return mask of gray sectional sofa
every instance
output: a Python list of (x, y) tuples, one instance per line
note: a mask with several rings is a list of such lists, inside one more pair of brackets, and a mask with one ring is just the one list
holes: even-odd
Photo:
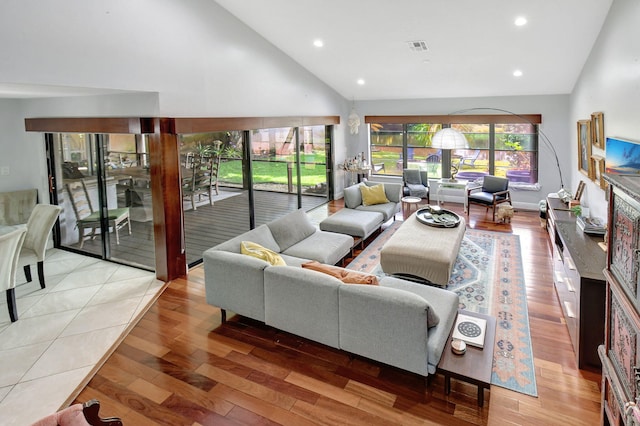
[(364, 185), (369, 186), (379, 185), (382, 182), (367, 181), (344, 188), (344, 198), (345, 208), (328, 217), (320, 223), (320, 229), (327, 231), (341, 233), (361, 238), (361, 242), (364, 246), (364, 240), (375, 232), (381, 228), (382, 224), (393, 218), (395, 219), (395, 214), (400, 210), (400, 206), (402, 190), (402, 185), (398, 183), (383, 183), (385, 195), (390, 202), (379, 204), (363, 206), (363, 199), (361, 193), (360, 186)]
[[(447, 290), (423, 285), (392, 277), (381, 278), (379, 286), (347, 284), (326, 274), (299, 266), (311, 259), (330, 264), (336, 263), (350, 249), (349, 236), (310, 229), (303, 212), (297, 211), (269, 224), (263, 225), (204, 252), (205, 284), (207, 302), (222, 309), (224, 322), (228, 310), (266, 323), (281, 330), (424, 376), (434, 373), (456, 317), (459, 302), (456, 294)], [(287, 266), (274, 266), (260, 259), (240, 254), (240, 241), (252, 241), (281, 253)]]
[(374, 186), (382, 183), (367, 180), (362, 183), (350, 186), (344, 189), (344, 202), (346, 208), (353, 209), (360, 211), (375, 212), (380, 212), (383, 216), (383, 223), (394, 217), (396, 213), (400, 211), (403, 184), (399, 183), (383, 183), (386, 197), (389, 201), (388, 203), (378, 204), (367, 206), (363, 205), (363, 201), (359, 187), (361, 185)]

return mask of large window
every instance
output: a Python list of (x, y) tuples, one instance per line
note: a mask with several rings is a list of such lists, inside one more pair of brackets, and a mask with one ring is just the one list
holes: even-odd
[[(504, 123), (497, 122), (504, 116), (482, 116), (483, 120), (473, 123), (467, 118), (455, 123), (455, 116), (451, 116), (448, 123), (420, 123), (410, 122), (412, 117), (404, 117), (406, 123), (378, 123), (370, 122), (370, 142), (371, 160), (374, 174), (401, 176), (403, 168), (415, 168), (428, 171), (430, 178), (450, 177), (452, 168), (458, 172), (458, 178), (473, 180), (489, 174), (508, 177), (513, 182), (536, 184), (538, 180), (538, 145), (537, 124), (513, 122), (513, 117), (508, 116)], [(436, 132), (444, 127), (451, 127), (464, 134), (468, 142), (468, 148), (446, 152), (432, 147), (432, 139)]]
[(153, 234), (152, 196), (150, 186), (148, 144), (145, 135), (124, 134), (54, 133), (47, 136), (51, 147), (49, 154), (54, 166), (52, 173), (56, 183), (56, 202), (63, 208), (60, 218), (60, 243), (62, 247), (127, 264), (153, 270), (155, 266), (155, 250)]

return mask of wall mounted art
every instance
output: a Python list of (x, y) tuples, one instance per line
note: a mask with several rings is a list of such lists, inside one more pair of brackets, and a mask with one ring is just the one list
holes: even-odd
[(606, 181), (604, 180), (605, 168), (605, 157), (598, 155), (592, 155), (591, 160), (592, 158), (593, 164), (592, 163), (593, 171), (593, 177), (596, 183), (599, 183), (600, 188), (606, 189)]
[(606, 147), (605, 172), (609, 174), (627, 174), (640, 175), (640, 143), (630, 141), (611, 137), (606, 138)]
[(591, 116), (591, 120), (592, 142), (593, 146), (599, 148), (604, 149), (605, 140), (604, 137), (604, 129), (603, 112), (594, 112)]
[(577, 123), (577, 132), (578, 154), (578, 170), (587, 176), (592, 180), (591, 159), (591, 120), (579, 120)]

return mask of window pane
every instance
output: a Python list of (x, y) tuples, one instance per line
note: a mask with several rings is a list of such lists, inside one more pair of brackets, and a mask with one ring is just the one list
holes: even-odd
[(403, 124), (371, 124), (370, 141), (371, 139), (371, 161), (373, 174), (401, 175), (403, 160), (402, 156), (403, 138)]
[(419, 123), (417, 124), (408, 124), (407, 127), (408, 146), (407, 151), (407, 166), (411, 169), (418, 169), (428, 171), (428, 178), (438, 178), (442, 177), (442, 152), (438, 149), (431, 148), (433, 135), (443, 128), (441, 124), (433, 124)]
[(326, 135), (325, 126), (299, 127), (301, 147), (300, 149), (301, 155), (300, 162), (300, 166), (302, 193), (308, 195), (328, 196), (326, 157)]
[[(400, 124), (371, 124), (370, 138), (371, 142), (371, 157), (374, 174), (401, 175), (403, 164), (407, 163), (407, 167), (428, 170), (430, 178), (440, 178), (443, 174), (441, 170), (458, 169), (458, 177), (464, 179), (475, 179), (490, 174), (509, 177), (512, 182), (537, 183), (538, 142), (537, 126), (527, 123), (491, 124), (484, 123), (474, 124), (452, 124), (451, 127), (463, 133), (467, 140), (467, 148), (451, 151), (451, 164), (442, 162), (450, 156), (438, 149), (431, 148), (431, 141), (436, 132), (443, 127), (438, 123), (413, 123), (404, 125)], [(403, 149), (404, 137), (403, 130), (406, 130), (406, 148), (407, 160), (403, 163)]]
[(452, 163), (459, 169), (457, 177), (461, 179), (465, 179), (474, 180), (483, 176), (490, 174), (490, 136), (490, 126), (487, 124), (452, 124), (453, 128), (463, 133), (468, 143), (468, 149), (460, 149), (452, 151)]
[(496, 124), (495, 128), (496, 150), (496, 174), (509, 178), (510, 182), (516, 182), (537, 183), (537, 138), (535, 126), (527, 123), (519, 123), (517, 124)]

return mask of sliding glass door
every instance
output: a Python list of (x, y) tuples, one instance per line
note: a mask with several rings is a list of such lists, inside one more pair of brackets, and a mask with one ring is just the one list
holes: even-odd
[(328, 201), (329, 169), (327, 160), (331, 145), (326, 126), (309, 126), (307, 127), (294, 127), (259, 129), (251, 132), (251, 179), (256, 207), (254, 211), (256, 225), (268, 222), (288, 212), (301, 208), (307, 211)]
[(123, 134), (100, 134), (60, 133), (47, 135), (47, 140), (50, 145), (49, 154), (53, 170), (52, 182), (55, 188), (56, 201), (63, 209), (60, 218), (60, 242), (61, 246), (83, 253), (151, 270), (155, 269), (155, 260), (153, 234), (153, 221), (149, 172), (148, 145), (143, 135)]
[(242, 154), (244, 150), (243, 132), (237, 131), (216, 132), (179, 135), (182, 191), (182, 203), (184, 223), (185, 245), (187, 262), (190, 266), (200, 262), (204, 251), (249, 230), (250, 226), (249, 192), (245, 183)]

